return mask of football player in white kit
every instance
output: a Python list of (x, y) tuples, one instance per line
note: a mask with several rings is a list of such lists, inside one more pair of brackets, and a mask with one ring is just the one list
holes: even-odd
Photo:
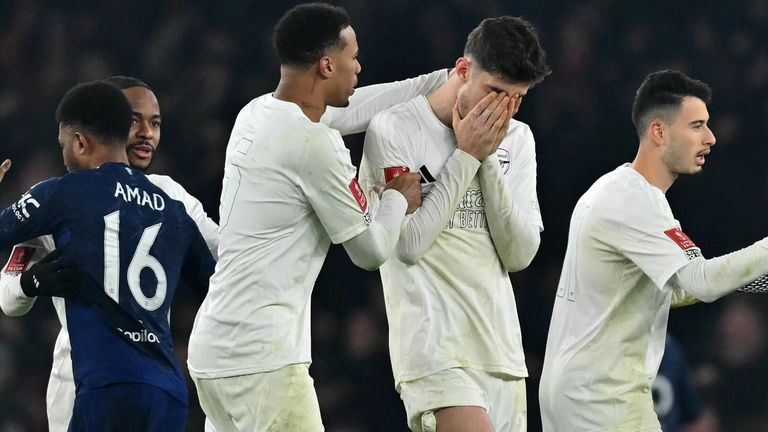
[[(161, 117), (159, 104), (154, 93), (147, 84), (135, 78), (116, 76), (105, 80), (122, 89), (131, 107), (134, 117), (128, 139), (127, 152), (130, 165), (141, 170), (147, 169), (159, 145), (161, 126)], [(20, 279), (23, 272), (36, 264), (54, 249), (53, 239), (49, 236), (44, 236), (15, 246), (8, 263), (0, 270), (0, 307), (6, 315), (15, 316), (25, 315), (33, 306), (37, 297), (27, 297), (21, 289)], [(75, 387), (70, 354), (70, 341), (66, 330), (63, 326), (57, 338), (54, 349), (52, 370), (48, 385), (46, 399), (48, 423), (48, 430), (52, 432), (67, 431), (72, 413), (75, 396)], [(172, 198), (182, 202), (190, 216), (196, 223), (214, 258), (216, 257), (218, 242), (217, 224), (208, 217), (199, 201), (188, 193), (182, 186), (167, 176), (153, 174), (147, 176), (149, 180), (158, 186)], [(52, 297), (54, 305), (60, 305), (64, 299), (57, 297)], [(57, 307), (57, 312), (63, 320), (61, 307)], [(53, 277), (48, 281), (55, 283), (57, 278)], [(213, 430), (207, 423), (206, 430)]]
[(310, 318), (311, 292), (331, 242), (342, 243), (355, 265), (373, 270), (393, 253), (403, 218), (421, 202), (418, 175), (404, 176), (388, 184), (382, 195), (382, 210), (371, 220), (366, 196), (356, 180), (356, 171), (340, 135), (364, 131), (374, 113), (437, 87), (448, 78), (445, 70), (409, 80), (354, 90), (360, 68), (356, 36), (343, 9), (325, 4), (315, 3), (296, 6), (285, 14), (275, 27), (274, 40), (281, 63), (281, 78), (276, 90), (253, 100), (242, 109), (234, 124), (226, 152), (225, 174), (220, 207), (220, 235), (219, 260), (206, 298), (198, 313), (190, 340), (188, 364), (204, 411), (218, 430), (279, 431), (323, 431), (316, 394), (308, 370), (311, 361)]
[(598, 179), (578, 201), (572, 215), (567, 248), (552, 315), (539, 393), (544, 432), (627, 431), (662, 431), (653, 406), (651, 388), (663, 354), (669, 308), (699, 299), (708, 303), (768, 273), (768, 237), (736, 252), (712, 259), (703, 258), (700, 250), (683, 231), (671, 211), (665, 195), (679, 175), (700, 173), (716, 139), (709, 127), (708, 105), (712, 91), (706, 84), (676, 71), (660, 71), (647, 76), (636, 93), (631, 116), (639, 137), (638, 152), (633, 162), (625, 164)]
[(524, 378), (527, 374), (514, 295), (508, 274), (526, 268), (538, 250), (543, 227), (537, 200), (535, 143), (529, 126), (512, 118), (529, 89), (550, 72), (533, 26), (523, 19), (507, 16), (487, 19), (470, 33), (463, 55), (455, 63), (456, 74), (435, 92), (396, 106), (374, 117), (366, 136), (361, 174), (364, 189), (408, 171), (422, 175), (423, 205), (405, 220), (395, 256), (380, 267), (390, 328), (389, 343), (396, 387), (405, 405), (411, 431), (526, 431), (527, 413)]

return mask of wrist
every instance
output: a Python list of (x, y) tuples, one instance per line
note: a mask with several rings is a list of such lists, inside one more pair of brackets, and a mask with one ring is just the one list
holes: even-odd
[(22, 273), (20, 279), (20, 285), (21, 289), (25, 296), (30, 297), (37, 297), (39, 293), (38, 288), (39, 283), (33, 274), (27, 271)]

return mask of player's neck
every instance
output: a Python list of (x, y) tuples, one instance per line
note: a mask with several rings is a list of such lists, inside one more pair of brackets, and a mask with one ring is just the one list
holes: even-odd
[(646, 179), (649, 183), (658, 188), (665, 194), (677, 178), (677, 174), (670, 172), (666, 165), (658, 155), (650, 154), (651, 152), (645, 149), (641, 146), (631, 166)]
[(322, 88), (314, 73), (307, 71), (281, 66), (281, 78), (276, 89), (273, 93), (273, 97), (279, 100), (296, 104), (311, 121), (317, 123), (325, 112), (327, 105), (324, 98)]
[(118, 148), (113, 150), (105, 147), (103, 150), (93, 155), (88, 162), (87, 167), (91, 169), (97, 168), (106, 163), (122, 163), (128, 165), (129, 161), (124, 146), (122, 149)]
[(446, 82), (426, 96), (428, 102), (436, 117), (444, 124), (451, 129), (453, 122), (452, 112), (458, 96), (458, 92), (461, 82), (457, 74), (453, 74)]

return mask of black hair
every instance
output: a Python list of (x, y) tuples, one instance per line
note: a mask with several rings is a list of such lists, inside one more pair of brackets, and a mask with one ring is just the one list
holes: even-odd
[(700, 99), (708, 105), (711, 100), (712, 93), (711, 89), (706, 83), (689, 77), (680, 71), (672, 70), (662, 70), (648, 75), (637, 90), (633, 104), (632, 113), (632, 119), (638, 134), (641, 139), (649, 123), (653, 118), (662, 117), (667, 118), (679, 109), (685, 97), (695, 97)]
[(122, 90), (135, 87), (142, 87), (152, 92), (153, 92), (149, 85), (142, 81), (134, 77), (124, 76), (116, 75), (118, 76), (112, 76), (103, 80), (106, 82), (112, 84)]
[(281, 64), (285, 65), (305, 68), (319, 60), (329, 48), (336, 48), (343, 49), (347, 43), (340, 37), (340, 32), (351, 24), (349, 17), (343, 8), (323, 3), (308, 3), (299, 5), (285, 13), (275, 26), (273, 33), (273, 42)]
[(482, 69), (492, 74), (497, 75), (513, 83), (523, 83), (533, 85), (542, 81), (552, 71), (546, 62), (546, 54), (540, 44), (536, 30), (531, 23), (520, 17), (502, 16), (483, 20), (469, 35), (464, 50), (464, 55), (479, 64)]
[(103, 81), (92, 81), (79, 84), (67, 91), (58, 106), (55, 116), (56, 122), (63, 126), (77, 126), (102, 139), (105, 144), (119, 144), (125, 146), (132, 122), (132, 110), (126, 98), (120, 89), (114, 85)]

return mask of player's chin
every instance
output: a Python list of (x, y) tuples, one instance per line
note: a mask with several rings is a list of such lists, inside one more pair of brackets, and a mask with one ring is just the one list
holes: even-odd
[(151, 162), (151, 158), (148, 159), (144, 158), (140, 158), (128, 156), (130, 166), (139, 170), (144, 171), (148, 168)]

